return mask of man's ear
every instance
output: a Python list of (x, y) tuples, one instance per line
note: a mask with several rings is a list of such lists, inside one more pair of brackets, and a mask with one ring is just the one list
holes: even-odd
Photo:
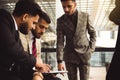
[(25, 13), (22, 17), (22, 21), (26, 22), (28, 20), (29, 16), (29, 14)]

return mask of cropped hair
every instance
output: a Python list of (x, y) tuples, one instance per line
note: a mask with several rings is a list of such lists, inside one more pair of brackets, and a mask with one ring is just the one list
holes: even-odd
[(42, 18), (43, 19), (49, 24), (51, 23), (50, 17), (46, 14), (48, 13), (43, 12), (42, 16), (40, 16), (39, 22)]
[(33, 0), (20, 0), (16, 3), (15, 8), (16, 9), (14, 9), (12, 14), (15, 16), (19, 16), (18, 17), (26, 13), (30, 15), (35, 16), (38, 14), (40, 16), (42, 16), (43, 11), (42, 10), (40, 6)]
[(61, 2), (68, 1), (74, 1), (75, 2), (77, 0), (61, 0)]

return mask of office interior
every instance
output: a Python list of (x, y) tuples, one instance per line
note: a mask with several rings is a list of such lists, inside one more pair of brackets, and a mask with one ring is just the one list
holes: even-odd
[[(115, 6), (115, 0), (76, 0), (77, 4), (77, 8), (79, 12), (80, 11), (87, 12), (90, 16), (91, 22), (96, 31), (97, 36), (96, 45), (96, 49), (94, 53), (92, 54), (91, 61), (91, 73), (89, 73), (93, 76), (90, 76), (90, 80), (97, 80), (94, 78), (92, 78), (96, 75), (98, 77), (100, 77), (100, 80), (105, 80), (106, 70), (106, 68), (109, 66), (105, 66), (110, 63), (114, 52), (114, 50), (116, 43), (117, 36), (118, 30), (118, 25), (117, 25), (110, 21), (108, 17), (110, 13), (113, 9)], [(53, 70), (55, 70), (57, 69), (56, 56), (56, 26), (57, 18), (59, 18), (64, 12), (62, 8), (60, 0), (35, 0), (41, 7), (50, 17), (51, 21), (52, 21), (49, 28), (44, 34), (41, 38), (42, 42), (41, 41), (42, 47), (42, 57), (45, 63), (47, 63), (52, 64), (53, 68)], [(0, 0), (0, 8), (3, 8), (7, 10), (12, 13), (13, 10), (15, 6), (15, 3), (19, 0)], [(95, 72), (95, 70), (97, 71), (99, 69), (104, 70), (103, 72)], [(97, 73), (99, 73), (101, 74), (97, 75)], [(99, 80), (98, 78), (96, 79)], [(66, 78), (65, 80), (67, 80)], [(95, 75), (92, 75), (93, 74)]]

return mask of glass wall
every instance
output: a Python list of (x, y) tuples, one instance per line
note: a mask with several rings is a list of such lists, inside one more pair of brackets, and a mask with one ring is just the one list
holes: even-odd
[[(95, 28), (97, 36), (96, 47), (97, 48), (115, 48), (116, 41), (117, 37), (117, 34), (118, 26), (114, 24), (114, 23), (109, 20), (109, 15), (112, 10), (115, 6), (115, 0), (76, 0), (77, 4), (77, 8), (79, 12), (80, 11), (86, 12), (90, 15), (90, 19), (93, 27)], [(52, 21), (49, 28), (41, 38), (42, 42), (42, 48), (50, 48), (55, 49), (56, 47), (56, 23), (58, 18), (64, 14), (61, 4), (60, 0), (35, 0), (41, 7), (50, 17), (51, 21)], [(111, 61), (114, 51), (96, 51), (92, 54), (91, 61), (92, 73), (90, 74), (93, 74), (95, 69), (94, 68), (94, 67), (101, 68), (105, 68), (107, 63), (109, 64)], [(42, 58), (44, 62), (50, 64), (52, 66), (53, 70), (55, 70), (57, 69), (56, 56), (56, 52), (50, 52), (46, 50), (46, 52), (42, 52)], [(0, 0), (0, 8), (3, 8), (7, 10), (12, 13), (12, 12), (14, 8), (15, 4), (18, 0)], [(92, 80), (96, 80), (91, 77), (89, 78)], [(104, 74), (104, 78), (105, 78), (105, 74), (103, 72), (101, 73)], [(101, 79), (101, 80), (105, 80), (105, 79)], [(107, 71), (103, 71), (105, 72)], [(98, 78), (96, 79), (98, 80)], [(64, 80), (66, 80), (65, 78)]]

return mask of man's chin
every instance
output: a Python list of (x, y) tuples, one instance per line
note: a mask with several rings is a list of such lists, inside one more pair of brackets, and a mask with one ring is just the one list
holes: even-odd
[(68, 13), (64, 13), (69, 16), (73, 14)]
[(41, 36), (38, 36), (35, 38), (40, 39)]

